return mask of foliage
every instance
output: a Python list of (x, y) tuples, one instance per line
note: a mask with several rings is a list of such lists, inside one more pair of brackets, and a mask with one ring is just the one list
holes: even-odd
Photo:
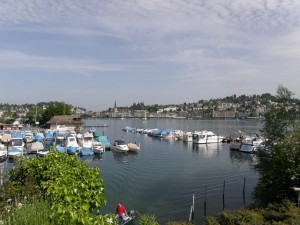
[(44, 124), (48, 121), (54, 116), (59, 115), (70, 115), (72, 114), (71, 105), (66, 104), (62, 102), (63, 103), (57, 102), (56, 103), (52, 103), (48, 105), (48, 106), (45, 110), (40, 121), (39, 120), (40, 124)]
[(42, 158), (38, 157), (20, 161), (10, 170), (8, 172), (10, 176), (10, 181), (13, 187), (17, 187), (22, 186), (27, 179), (29, 174), (34, 174), (33, 183), (35, 187), (39, 187), (44, 197), (49, 201), (51, 209), (49, 212), (49, 216), (60, 224), (70, 222), (73, 224), (107, 224), (107, 220), (112, 223), (115, 222), (114, 215), (95, 215), (95, 213), (100, 211), (101, 204), (105, 204), (106, 200), (104, 196), (104, 187), (102, 179), (100, 177), (100, 172), (98, 168), (90, 168), (85, 164), (77, 159), (76, 156), (71, 156), (53, 151), (47, 156)]
[(269, 204), (267, 208), (258, 208), (254, 210), (253, 209), (243, 210), (243, 209), (235, 211), (224, 211), (215, 217), (209, 216), (205, 218), (205, 225), (232, 225), (236, 224), (243, 225), (273, 225), (286, 224), (293, 225), (300, 224), (300, 209), (296, 207), (292, 202), (285, 201), (280, 204)]
[(43, 109), (41, 107), (37, 107), (37, 106), (35, 107), (30, 109), (26, 114), (26, 121), (25, 121), (26, 123), (31, 125), (35, 125), (36, 122), (41, 120), (43, 112)]
[(260, 173), (260, 177), (257, 185), (254, 190), (253, 195), (257, 205), (265, 206), (269, 203), (280, 202), (284, 199), (290, 199), (292, 202), (295, 198), (295, 192), (290, 188), (296, 186), (300, 186), (300, 141), (300, 129), (296, 126), (297, 124), (295, 121), (296, 115), (296, 111), (295, 107), (291, 107), (292, 100), (290, 96), (294, 95), (286, 88), (280, 85), (277, 90), (277, 105), (272, 107), (270, 111), (266, 113), (265, 118), (266, 119), (263, 130), (266, 137), (269, 141), (271, 152), (268, 156), (260, 156), (258, 162), (255, 167)]
[(158, 223), (155, 215), (142, 215), (137, 212), (140, 217), (139, 221), (139, 225), (159, 225)]
[(194, 224), (186, 221), (171, 221), (166, 224), (168, 225), (192, 225)]
[(269, 156), (260, 156), (259, 163), (254, 167), (260, 171), (260, 177), (257, 185), (255, 188), (253, 195), (258, 205), (265, 205), (269, 203), (275, 202), (279, 202), (286, 198), (292, 201), (296, 199), (296, 193), (290, 187), (300, 187), (300, 129), (296, 129), (296, 130), (285, 137), (282, 141), (277, 143), (272, 146), (272, 150)]
[(12, 210), (7, 210), (1, 213), (1, 220), (0, 224), (9, 225), (41, 225), (39, 224), (48, 225), (53, 225), (57, 224), (55, 222), (50, 220), (49, 216), (50, 206), (48, 202), (46, 201), (34, 199), (35, 200), (29, 201), (25, 201), (22, 203), (20, 202), (15, 205), (10, 209)]
[(296, 111), (294, 107), (291, 107), (293, 102), (292, 95), (294, 94), (286, 88), (280, 85), (277, 90), (277, 104), (271, 106), (270, 110), (265, 114), (265, 123), (263, 128), (263, 132), (266, 138), (268, 138), (270, 142), (280, 141), (293, 127), (296, 116)]

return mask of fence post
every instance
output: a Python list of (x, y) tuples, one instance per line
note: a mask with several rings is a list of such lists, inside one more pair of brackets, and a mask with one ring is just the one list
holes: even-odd
[(224, 179), (223, 186), (223, 211), (225, 208), (225, 181)]
[(245, 199), (245, 190), (246, 178), (244, 178), (243, 189), (243, 200), (244, 204), (246, 204)]

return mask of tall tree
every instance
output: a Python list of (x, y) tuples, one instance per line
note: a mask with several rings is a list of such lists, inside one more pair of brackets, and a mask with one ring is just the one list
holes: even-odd
[(67, 104), (58, 102), (59, 103), (53, 103), (48, 105), (48, 106), (42, 115), (42, 117), (40, 121), (39, 121), (41, 125), (43, 125), (48, 121), (54, 116), (59, 115), (72, 115), (72, 113), (71, 106)]
[(260, 173), (260, 177), (257, 185), (253, 193), (255, 201), (258, 205), (266, 205), (269, 203), (280, 202), (285, 199), (296, 200), (296, 193), (290, 188), (295, 186), (300, 187), (300, 129), (296, 126), (295, 119), (296, 111), (292, 104), (292, 93), (286, 88), (280, 85), (277, 90), (277, 100), (278, 104), (272, 106), (265, 116), (265, 123), (263, 129), (264, 136), (269, 139), (269, 144), (271, 151), (268, 156), (260, 155), (258, 163), (255, 167)]
[(277, 103), (272, 105), (269, 111), (265, 115), (265, 123), (263, 128), (263, 132), (266, 138), (268, 138), (270, 142), (278, 141), (282, 139), (287, 133), (289, 131), (294, 128), (294, 124), (296, 115), (296, 111), (292, 104), (292, 97), (293, 93), (286, 88), (281, 85), (279, 85), (277, 89), (277, 96), (276, 94)]

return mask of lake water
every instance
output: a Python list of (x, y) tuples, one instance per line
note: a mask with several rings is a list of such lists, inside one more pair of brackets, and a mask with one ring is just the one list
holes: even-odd
[[(225, 136), (240, 130), (247, 134), (253, 131), (259, 132), (263, 125), (260, 121), (232, 120), (199, 120), (151, 119), (147, 120), (135, 119), (114, 120), (109, 119), (105, 120), (84, 120), (86, 126), (93, 126), (107, 136), (111, 143), (117, 139), (122, 139), (127, 142), (133, 142), (140, 143), (142, 149), (137, 153), (115, 153), (111, 151), (106, 151), (103, 157), (91, 158), (83, 160), (91, 167), (99, 167), (101, 171), (101, 177), (104, 181), (107, 204), (101, 208), (101, 213), (114, 212), (119, 200), (129, 209), (134, 209), (142, 214), (155, 214), (160, 224), (165, 224), (169, 221), (188, 220), (193, 194), (195, 198), (195, 211), (194, 218), (197, 224), (202, 224), (204, 215), (215, 215), (224, 208), (231, 210), (242, 208), (251, 203), (251, 193), (257, 182), (258, 175), (253, 169), (253, 165), (257, 160), (255, 155), (228, 150), (230, 146), (226, 143), (203, 145), (197, 145), (180, 141), (159, 139), (142, 134), (121, 131), (126, 126), (141, 128), (177, 129), (193, 131), (198, 130), (210, 130), (217, 134)], [(245, 199), (243, 194), (245, 179)], [(104, 124), (109, 127), (97, 127)], [(206, 202), (206, 211), (203, 203)], [(223, 189), (224, 191), (224, 202), (223, 199)]]

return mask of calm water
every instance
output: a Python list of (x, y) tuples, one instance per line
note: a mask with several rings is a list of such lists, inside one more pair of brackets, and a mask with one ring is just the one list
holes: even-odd
[[(164, 224), (171, 220), (187, 220), (192, 202), (192, 195), (195, 194), (195, 219), (198, 225), (202, 223), (204, 215), (205, 188), (206, 186), (206, 215), (215, 215), (223, 209), (223, 186), (225, 180), (225, 190), (224, 207), (231, 210), (245, 207), (251, 203), (251, 193), (257, 181), (258, 174), (253, 171), (252, 167), (256, 160), (255, 155), (229, 150), (229, 145), (225, 143), (204, 145), (195, 145), (181, 141), (163, 140), (136, 133), (125, 132), (121, 129), (126, 126), (141, 128), (177, 129), (193, 131), (198, 130), (211, 130), (218, 134), (226, 136), (238, 130), (248, 133), (261, 129), (262, 123), (257, 121), (231, 120), (166, 120), (152, 119), (148, 120), (130, 119), (122, 120), (84, 120), (86, 126), (94, 126), (107, 136), (111, 142), (117, 139), (140, 143), (141, 149), (139, 153), (132, 154), (116, 153), (109, 151), (105, 152), (103, 158), (86, 159), (85, 162), (92, 167), (99, 167), (101, 171), (101, 176), (104, 181), (107, 203), (100, 212), (114, 212), (118, 201), (122, 201), (128, 209), (134, 209), (143, 214), (155, 214), (160, 224)], [(245, 203), (243, 196), (244, 177), (246, 178), (245, 193)], [(109, 125), (105, 128), (97, 127), (104, 124)]]

